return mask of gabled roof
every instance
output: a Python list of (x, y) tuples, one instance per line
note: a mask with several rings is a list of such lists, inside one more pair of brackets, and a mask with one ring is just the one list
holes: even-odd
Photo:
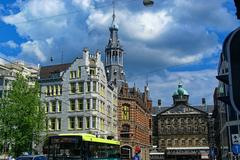
[(169, 107), (169, 108), (159, 113), (158, 115), (169, 115), (184, 114), (207, 114), (205, 115), (209, 114), (207, 112), (203, 111), (200, 109), (193, 107), (189, 105), (183, 104), (179, 104), (172, 107)]
[(40, 68), (40, 79), (45, 79), (50, 78), (51, 74), (58, 73), (59, 73), (66, 70), (71, 64), (72, 63), (67, 63), (69, 64), (61, 64), (49, 66), (44, 66)]

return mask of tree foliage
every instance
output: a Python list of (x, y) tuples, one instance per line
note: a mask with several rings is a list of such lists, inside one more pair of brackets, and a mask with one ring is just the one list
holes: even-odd
[(12, 84), (12, 88), (5, 97), (1, 99), (0, 108), (0, 133), (1, 143), (8, 144), (9, 148), (9, 153), (15, 156), (19, 156), (23, 152), (32, 151), (32, 146), (33, 140), (35, 143), (39, 141), (41, 133), (43, 133), (44, 129), (45, 115), (43, 108), (41, 107), (41, 103), (39, 95), (40, 91), (39, 83), (37, 83), (33, 86), (29, 86), (26, 79), (22, 75), (18, 75), (16, 79)]

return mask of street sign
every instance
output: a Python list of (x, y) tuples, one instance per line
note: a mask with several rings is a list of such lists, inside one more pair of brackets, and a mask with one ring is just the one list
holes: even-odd
[(240, 144), (240, 135), (238, 134), (232, 134), (232, 144)]
[(232, 147), (232, 152), (236, 155), (240, 153), (240, 144), (233, 144)]

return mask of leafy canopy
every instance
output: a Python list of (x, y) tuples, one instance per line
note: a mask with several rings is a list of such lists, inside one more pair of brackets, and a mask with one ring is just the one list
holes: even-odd
[(28, 85), (27, 79), (21, 75), (17, 75), (16, 80), (12, 82), (12, 89), (8, 91), (8, 94), (1, 99), (0, 104), (0, 139), (3, 144), (8, 144), (9, 148), (10, 148), (9, 153), (15, 156), (18, 156), (27, 151), (32, 151), (32, 146), (33, 140), (36, 144), (40, 139), (41, 135), (44, 130), (45, 114), (43, 109), (41, 106), (40, 95), (39, 97), (40, 89), (38, 82), (33, 86)]

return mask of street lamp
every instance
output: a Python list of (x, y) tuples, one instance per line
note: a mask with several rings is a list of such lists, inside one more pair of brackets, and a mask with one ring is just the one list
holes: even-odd
[(152, 6), (154, 3), (154, 1), (152, 0), (143, 0), (144, 7), (145, 6)]

